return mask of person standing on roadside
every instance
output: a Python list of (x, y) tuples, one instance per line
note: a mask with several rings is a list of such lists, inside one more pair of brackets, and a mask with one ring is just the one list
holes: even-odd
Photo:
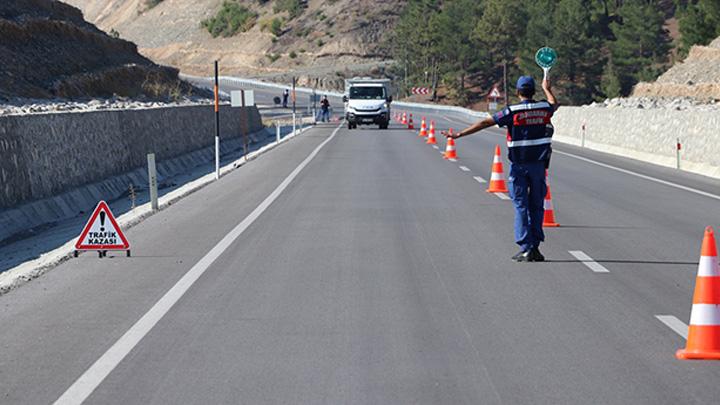
[(329, 101), (327, 97), (328, 96), (323, 96), (323, 97), (320, 103), (321, 109), (321, 121), (324, 122), (329, 122), (330, 120), (330, 111), (329, 113), (330, 105)]
[(517, 95), (520, 99), (520, 103), (508, 106), (491, 117), (480, 121), (454, 134), (443, 132), (446, 137), (458, 138), (472, 134), (495, 125), (507, 128), (507, 143), (510, 168), (508, 180), (509, 186), (509, 193), (515, 207), (515, 220), (514, 225), (515, 241), (522, 249), (511, 258), (519, 262), (532, 262), (545, 261), (539, 249), (539, 244), (545, 240), (542, 226), (544, 214), (544, 199), (547, 191), (546, 178), (546, 171), (549, 166), (552, 151), (551, 144), (553, 129), (550, 119), (559, 106), (548, 79), (543, 80), (542, 87), (547, 100), (535, 101), (533, 98), (536, 92), (534, 79), (529, 76), (521, 76), (516, 85)]
[(283, 92), (283, 100), (282, 104), (283, 108), (287, 108), (289, 95), (289, 90), (287, 89), (286, 88)]

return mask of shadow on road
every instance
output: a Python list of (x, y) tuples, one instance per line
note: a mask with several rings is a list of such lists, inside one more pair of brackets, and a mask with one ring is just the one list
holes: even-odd
[(593, 262), (600, 263), (608, 263), (631, 264), (646, 264), (669, 265), (690, 265), (697, 266), (698, 262), (669, 261), (643, 260), (629, 260), (607, 259), (580, 260), (578, 259), (563, 259), (559, 260), (553, 259), (546, 259), (545, 262), (554, 263), (589, 263)]

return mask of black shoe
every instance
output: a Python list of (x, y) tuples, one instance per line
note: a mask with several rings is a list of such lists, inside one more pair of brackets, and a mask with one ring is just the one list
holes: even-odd
[(515, 261), (522, 261), (521, 259), (527, 252), (523, 250), (520, 251), (511, 257), (512, 260)]
[(527, 261), (536, 262), (542, 262), (546, 259), (544, 257), (539, 250), (538, 247), (537, 247), (530, 249), (528, 256), (529, 260)]
[(522, 254), (517, 260), (519, 262), (543, 262), (545, 259), (543, 255), (542, 255), (537, 247), (536, 247)]

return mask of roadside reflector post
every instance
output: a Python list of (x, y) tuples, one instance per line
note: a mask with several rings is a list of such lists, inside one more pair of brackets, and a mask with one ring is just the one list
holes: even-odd
[(215, 61), (214, 64), (215, 80), (214, 89), (214, 98), (215, 120), (215, 177), (217, 181), (220, 177), (220, 135), (219, 112), (219, 94), (218, 61)]
[(236, 91), (231, 91), (231, 107), (240, 108), (240, 116), (241, 120), (240, 127), (241, 135), (243, 138), (243, 154), (246, 162), (247, 161), (248, 147), (249, 143), (248, 136), (249, 129), (248, 128), (248, 115), (246, 107), (254, 105), (254, 90), (238, 90)]
[(681, 169), (680, 158), (681, 145), (680, 140), (681, 139), (677, 138), (676, 147), (676, 166), (679, 171)]
[(281, 139), (281, 127), (279, 121), (275, 121), (276, 131), (276, 144), (279, 144)]
[(292, 114), (292, 118), (293, 124), (292, 122), (293, 131), (293, 135), (296, 135), (296, 128), (296, 114), (294, 113)]
[(581, 128), (582, 129), (581, 134), (581, 147), (585, 147), (586, 128), (586, 124), (584, 121)]
[(158, 200), (158, 194), (157, 175), (155, 155), (154, 153), (147, 154), (148, 170), (148, 176), (150, 196), (151, 203), (151, 207), (153, 211), (157, 211), (159, 209)]

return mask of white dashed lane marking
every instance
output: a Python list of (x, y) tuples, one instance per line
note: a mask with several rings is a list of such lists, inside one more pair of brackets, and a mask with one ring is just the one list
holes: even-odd
[(494, 193), (497, 197), (503, 200), (510, 200), (510, 198), (507, 194), (501, 193), (497, 192), (499, 193)]
[(486, 180), (483, 178), (479, 176), (475, 176), (473, 177), (477, 182), (482, 183), (486, 183)]
[(569, 251), (569, 253), (593, 271), (597, 273), (609, 273), (609, 270), (604, 267), (592, 259), (592, 258), (582, 251)]
[(464, 166), (459, 166), (460, 170), (467, 172), (471, 171), (470, 170), (470, 169)]
[(685, 339), (687, 339), (688, 335), (688, 331), (689, 327), (684, 322), (680, 321), (677, 317), (670, 315), (656, 315), (655, 317), (667, 326), (672, 330)]

